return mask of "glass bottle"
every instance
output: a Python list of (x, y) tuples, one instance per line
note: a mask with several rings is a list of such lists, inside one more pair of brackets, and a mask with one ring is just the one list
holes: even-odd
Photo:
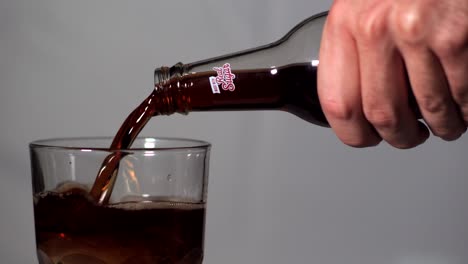
[(159, 110), (156, 114), (187, 113), (191, 111), (260, 110), (281, 110), (289, 112), (311, 123), (322, 126), (328, 126), (326, 119), (321, 109), (317, 93), (316, 73), (319, 62), (318, 57), (322, 31), (328, 12), (323, 12), (308, 18), (297, 25), (278, 41), (255, 48), (188, 64), (178, 63), (171, 67), (160, 67), (154, 71), (156, 97), (161, 98), (161, 102), (164, 106), (159, 105)]

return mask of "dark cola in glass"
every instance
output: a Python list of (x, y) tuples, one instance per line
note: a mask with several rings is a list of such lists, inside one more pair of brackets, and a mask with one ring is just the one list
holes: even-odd
[[(209, 156), (210, 144), (201, 141), (169, 138), (136, 138), (131, 149), (107, 149), (113, 138), (71, 138), (36, 141), (31, 144), (31, 155), (33, 178), (36, 241), (39, 264), (72, 264), (76, 263), (97, 264), (115, 263), (120, 264), (164, 264), (168, 263), (195, 264), (202, 263), (204, 251), (204, 238)], [(111, 193), (105, 202), (96, 201), (90, 194), (97, 172), (106, 158), (117, 153), (121, 156), (118, 172)]]

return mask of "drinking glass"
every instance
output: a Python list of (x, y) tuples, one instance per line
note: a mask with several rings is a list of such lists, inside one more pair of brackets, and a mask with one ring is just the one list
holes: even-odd
[[(210, 144), (203, 141), (189, 139), (144, 137), (136, 139), (131, 148), (118, 150), (107, 149), (113, 138), (75, 138), (53, 139), (35, 141), (30, 144), (31, 166), (32, 174), (36, 241), (39, 264), (74, 264), (78, 263), (97, 264), (167, 263), (188, 264), (200, 264), (203, 260), (205, 216), (210, 150)], [(110, 197), (108, 202), (101, 203), (88, 194), (102, 165), (107, 156), (117, 154), (121, 158), (119, 168), (114, 181), (109, 185)]]

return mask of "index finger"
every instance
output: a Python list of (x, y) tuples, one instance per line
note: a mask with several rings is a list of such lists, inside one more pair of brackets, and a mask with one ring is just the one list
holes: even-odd
[(331, 10), (324, 28), (320, 50), (320, 65), (318, 68), (318, 93), (321, 105), (327, 120), (339, 139), (346, 144), (355, 147), (365, 147), (377, 145), (381, 141), (380, 137), (366, 119), (363, 112), (362, 106), (359, 61), (356, 44), (351, 34), (347, 29), (340, 17), (337, 17)]

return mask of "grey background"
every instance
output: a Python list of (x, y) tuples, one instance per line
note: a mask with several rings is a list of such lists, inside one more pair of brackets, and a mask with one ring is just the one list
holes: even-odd
[[(405, 151), (394, 150), (384, 144), (375, 148), (359, 150), (343, 146), (329, 130), (313, 126), (287, 113), (276, 112), (194, 113), (189, 115), (154, 118), (144, 131), (143, 135), (176, 136), (204, 139), (213, 143), (206, 238), (206, 264), (268, 263), (373, 264), (468, 264), (468, 184), (468, 137), (449, 144), (433, 138), (425, 146)], [(179, 61), (187, 62), (248, 48), (276, 40), (298, 22), (311, 14), (327, 9), (332, 1), (291, 0), (287, 1), (248, 0), (221, 1), (46, 1), (0, 1), (0, 262), (8, 264), (35, 263), (30, 173), (27, 143), (34, 139), (69, 136), (113, 135), (123, 119), (152, 89), (152, 71), (156, 66), (172, 64)]]

